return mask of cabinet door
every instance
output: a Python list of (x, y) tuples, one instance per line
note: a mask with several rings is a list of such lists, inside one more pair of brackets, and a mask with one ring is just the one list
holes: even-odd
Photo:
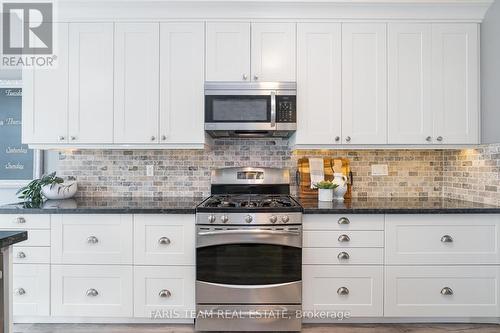
[(115, 28), (115, 69), (114, 84), (115, 90), (114, 103), (115, 125), (115, 143), (158, 143), (159, 85), (159, 23), (116, 23)]
[(354, 24), (343, 24), (342, 33), (343, 64), (342, 69), (343, 88), (342, 99), (343, 103), (342, 124), (343, 144), (387, 144), (387, 75), (386, 24), (377, 23), (371, 24)]
[(479, 65), (478, 24), (434, 24), (432, 28), (433, 46), (433, 88), (433, 112), (435, 119), (435, 135), (437, 143), (448, 144), (473, 144), (479, 142)]
[(68, 143), (68, 107), (68, 24), (64, 23), (54, 23), (54, 53), (57, 57), (53, 67), (41, 68), (23, 71), (23, 143), (47, 144)]
[(298, 109), (305, 112), (298, 112), (298, 128), (296, 134), (296, 144), (327, 144), (340, 143), (341, 129), (341, 25), (336, 23), (298, 23), (297, 72)]
[(162, 23), (160, 27), (160, 142), (185, 144), (190, 143), (204, 143), (204, 77), (203, 73), (204, 65), (204, 23)]
[(433, 139), (433, 131), (431, 103), (431, 43), (431, 24), (413, 24), (406, 23), (402, 24), (389, 24), (388, 31), (388, 144), (420, 144), (431, 143)]
[(250, 23), (244, 22), (211, 22), (206, 24), (206, 81), (243, 81), (250, 80)]
[(296, 81), (296, 75), (295, 71), (296, 63), (296, 23), (254, 23), (252, 26), (252, 50), (251, 54), (252, 74), (252, 80), (259, 81)]
[(113, 143), (113, 23), (71, 23), (69, 29), (69, 141), (77, 143)]
[(13, 316), (50, 316), (50, 265), (13, 264), (13, 280), (12, 285), (13, 295)]

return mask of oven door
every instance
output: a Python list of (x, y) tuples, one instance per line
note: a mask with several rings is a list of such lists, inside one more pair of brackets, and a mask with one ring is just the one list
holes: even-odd
[(198, 226), (197, 230), (196, 269), (197, 282), (196, 287), (196, 299), (198, 304), (296, 304), (301, 302), (302, 231), (300, 226), (276, 227), (227, 227), (223, 228)]

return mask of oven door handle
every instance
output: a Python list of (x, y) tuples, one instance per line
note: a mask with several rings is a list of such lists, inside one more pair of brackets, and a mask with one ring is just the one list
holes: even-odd
[(199, 237), (200, 236), (207, 236), (224, 235), (233, 234), (254, 235), (260, 235), (285, 236), (300, 236), (300, 232), (298, 231), (281, 231), (259, 230), (223, 230), (221, 231), (198, 232)]
[(217, 231), (197, 232), (196, 247), (199, 248), (211, 246), (233, 244), (263, 244), (287, 246), (301, 248), (302, 246), (302, 235), (300, 231), (282, 231), (260, 230), (223, 230)]

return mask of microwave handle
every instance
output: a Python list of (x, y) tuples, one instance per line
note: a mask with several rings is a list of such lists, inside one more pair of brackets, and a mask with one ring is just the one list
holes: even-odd
[(271, 91), (270, 95), (271, 99), (271, 123), (271, 127), (275, 127), (276, 125), (276, 93), (275, 91)]

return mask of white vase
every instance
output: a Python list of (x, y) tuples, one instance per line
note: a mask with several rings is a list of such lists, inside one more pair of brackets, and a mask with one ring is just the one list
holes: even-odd
[(60, 184), (52, 184), (44, 185), (41, 189), (43, 196), (50, 200), (56, 200), (67, 199), (71, 198), (76, 194), (77, 188), (77, 184), (74, 180), (69, 182)]
[(341, 173), (334, 173), (334, 178), (332, 181), (332, 183), (339, 185), (334, 189), (333, 194), (333, 199), (336, 200), (344, 200), (344, 195), (346, 194), (347, 190), (347, 177)]
[(333, 189), (318, 189), (318, 200), (321, 201), (330, 201), (330, 203), (333, 199)]

